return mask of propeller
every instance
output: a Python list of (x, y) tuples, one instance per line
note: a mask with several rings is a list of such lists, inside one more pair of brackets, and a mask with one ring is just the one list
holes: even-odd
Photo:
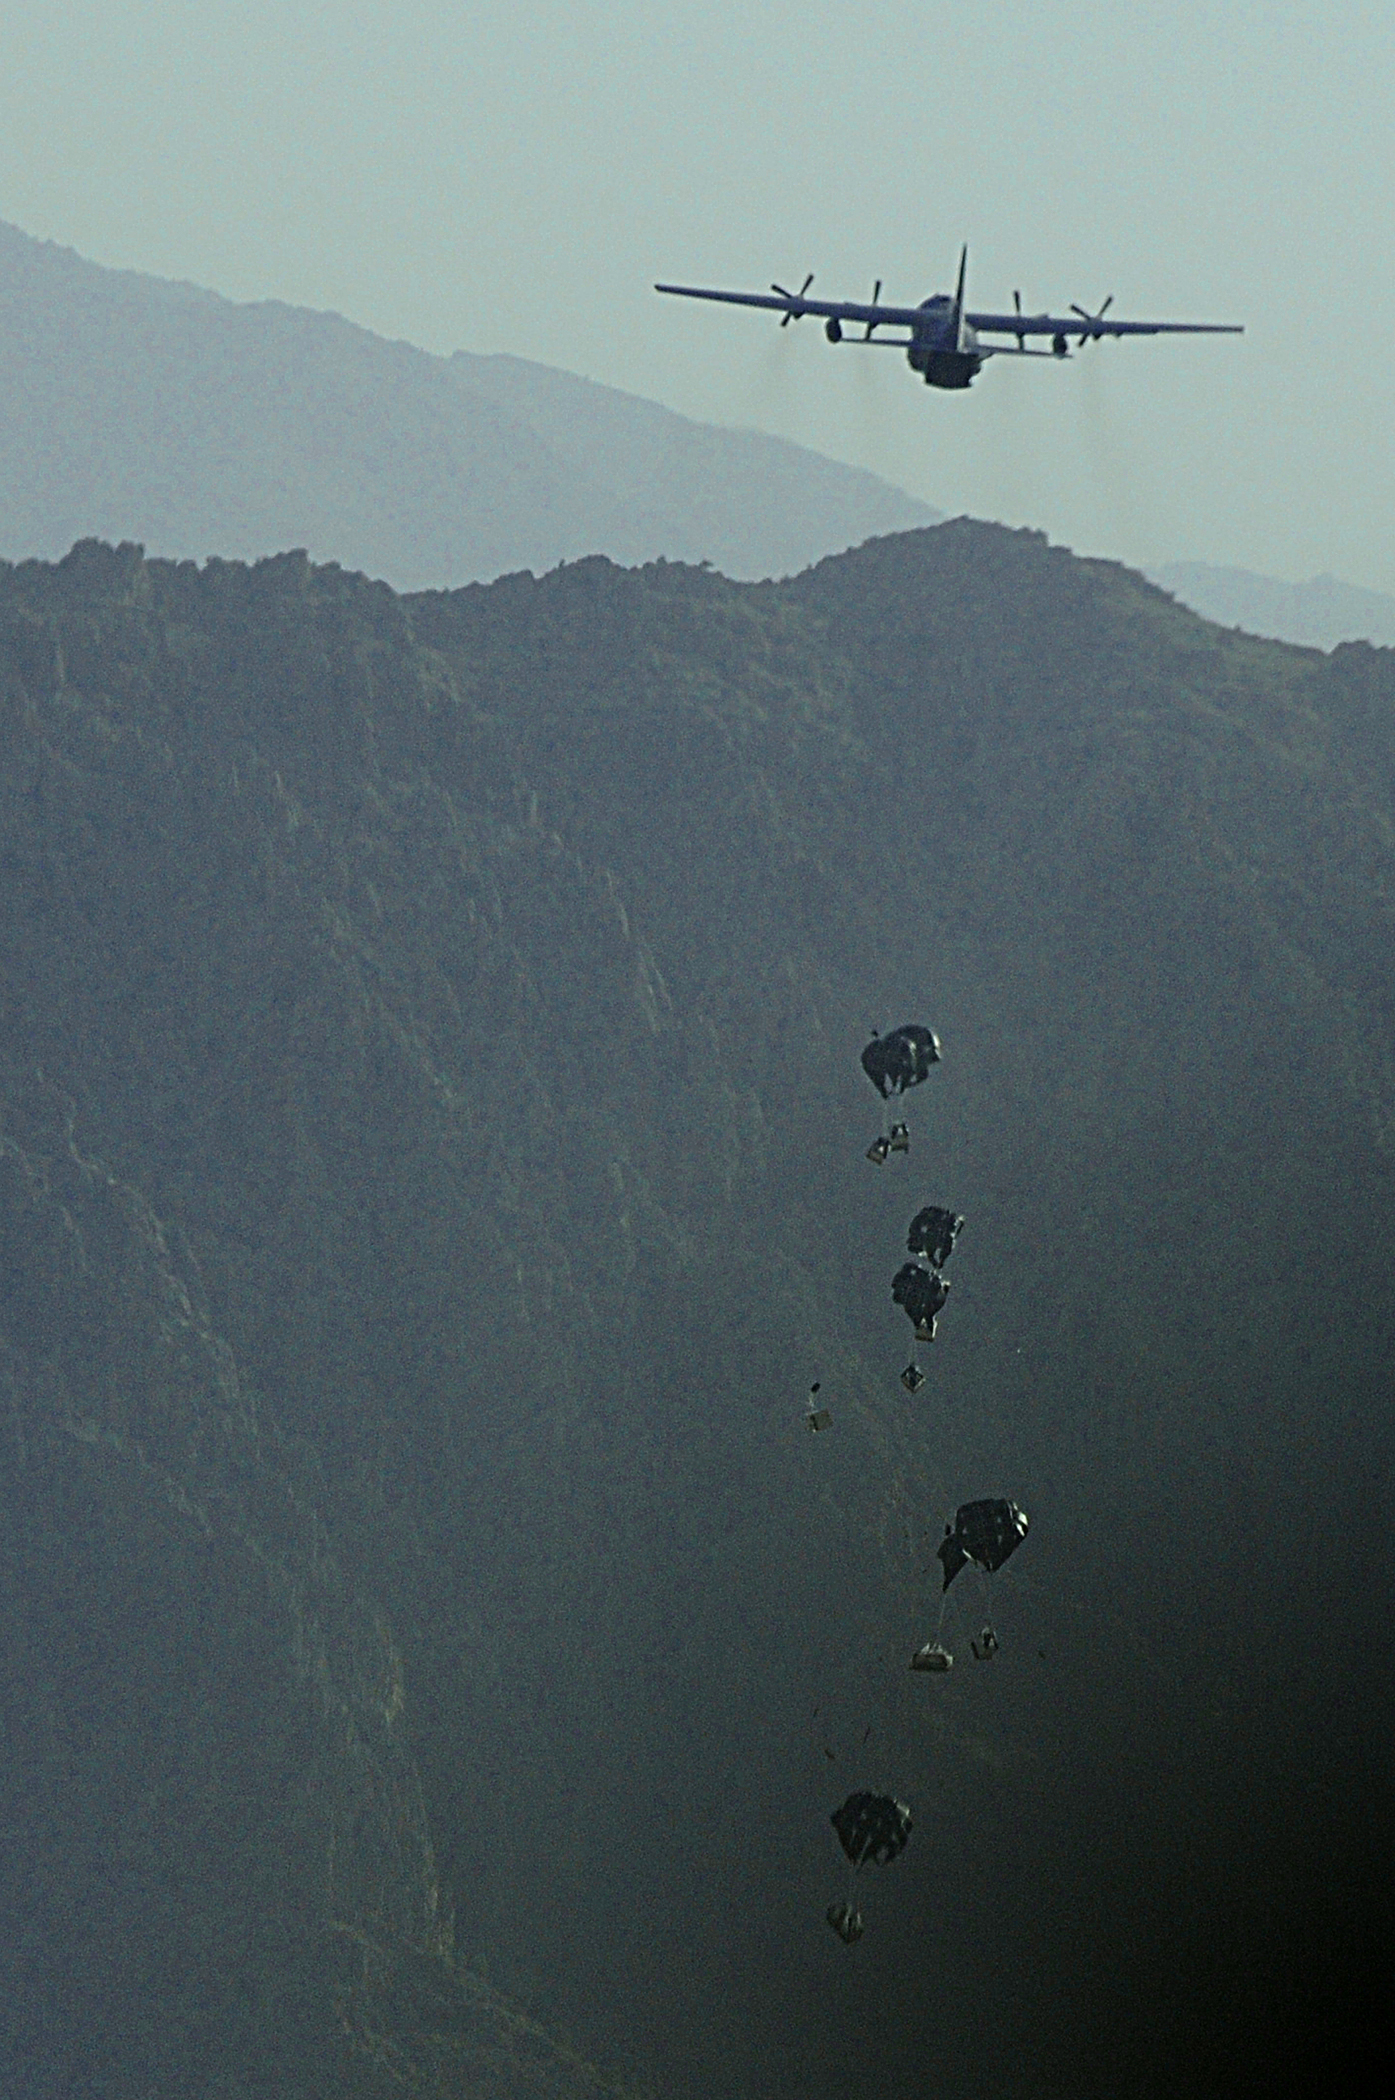
[[(772, 283), (771, 289), (782, 297), (791, 301), (802, 300), (807, 293), (814, 279), (814, 273), (810, 272), (806, 277), (797, 295), (776, 283)], [(780, 324), (783, 327), (801, 317), (797, 312), (788, 309), (782, 316)]]
[(1080, 341), (1100, 339), (1101, 331), (1098, 324), (1102, 321), (1109, 308), (1113, 303), (1113, 295), (1109, 295), (1097, 313), (1092, 315), (1076, 303), (1071, 302), (1071, 311), (1077, 314), (1086, 325), (1080, 335)]
[[(1022, 307), (1020, 290), (1014, 289), (1013, 296), (1015, 313), (1020, 319), (1022, 314)], [(1025, 351), (1025, 334), (1018, 330), (1017, 339), (1019, 351)]]
[[(875, 306), (879, 303), (882, 286), (882, 280), (876, 280), (870, 304)], [(869, 320), (865, 329), (864, 340), (870, 340), (876, 323)]]

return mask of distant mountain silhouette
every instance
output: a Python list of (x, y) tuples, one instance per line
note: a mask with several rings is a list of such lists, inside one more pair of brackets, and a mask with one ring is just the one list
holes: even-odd
[(450, 586), (598, 552), (628, 564), (660, 557), (711, 562), (734, 578), (787, 574), (871, 536), (938, 522), (939, 513), (871, 475), (766, 435), (699, 425), (647, 401), (513, 357), (435, 356), (330, 315), (270, 302), (242, 306), (187, 284), (106, 269), (0, 223), (0, 556), (56, 557), (86, 534), (143, 542), (153, 555), (250, 557), (293, 547), (408, 588)]
[(1295, 585), (1235, 568), (1196, 562), (1179, 562), (1146, 571), (1151, 580), (1212, 621), (1270, 638), (1329, 650), (1344, 641), (1365, 640), (1381, 646), (1395, 646), (1395, 597), (1353, 586), (1326, 574)]

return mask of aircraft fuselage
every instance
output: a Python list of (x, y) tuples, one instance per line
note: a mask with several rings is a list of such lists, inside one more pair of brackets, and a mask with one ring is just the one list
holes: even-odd
[(968, 388), (984, 364), (975, 332), (955, 311), (955, 302), (941, 293), (922, 302), (917, 310), (925, 319), (915, 325), (907, 352), (908, 363), (928, 384), (948, 391)]

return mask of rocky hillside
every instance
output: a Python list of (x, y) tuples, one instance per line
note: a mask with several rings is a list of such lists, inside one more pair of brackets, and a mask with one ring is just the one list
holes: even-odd
[[(305, 558), (173, 565), (95, 544), (0, 572), (0, 1302), (4, 1852), (0, 2085), (30, 2094), (796, 2095), (1321, 2093), (1356, 2055), (1389, 1982), (1390, 1904), (1370, 1869), (1391, 1836), (1389, 1588), (1395, 659), (1362, 646), (1319, 657), (1212, 629), (1136, 577), (998, 529), (961, 524), (879, 541), (779, 586), (603, 561), (412, 599)], [(927, 1682), (905, 1668), (938, 1611), (933, 1546), (956, 1503), (990, 1493), (1025, 1503), (1032, 1534), (994, 1590), (951, 1592), (955, 1673)], [(911, 1211), (930, 1199), (967, 1215), (927, 1384), (913, 1401), (897, 1382), (910, 1334), (888, 1291)], [(844, 1949), (822, 1919), (846, 1884), (827, 1814), (863, 1784), (910, 1799), (917, 1827), (903, 1860), (865, 1875), (866, 1940)], [(857, 1068), (866, 1032), (920, 1016), (941, 1031), (946, 1060), (914, 1098), (910, 1161), (865, 1163), (880, 1109)], [(991, 1608), (1004, 1652), (980, 1671), (966, 1643)], [(809, 1437), (802, 1397), (817, 1377), (834, 1421)]]
[(601, 551), (619, 561), (710, 560), (731, 576), (780, 575), (878, 533), (935, 522), (938, 513), (871, 475), (762, 434), (700, 426), (657, 405), (514, 357), (433, 356), (328, 315), (271, 302), (241, 306), (194, 287), (100, 267), (0, 223), (0, 556), (59, 556), (81, 535), (138, 538), (157, 555), (252, 557), (295, 546), (407, 587), (453, 585)]

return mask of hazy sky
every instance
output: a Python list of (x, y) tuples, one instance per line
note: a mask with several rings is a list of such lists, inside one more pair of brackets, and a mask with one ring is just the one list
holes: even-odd
[[(0, 216), (97, 261), (190, 280), (235, 297), (333, 308), (379, 332), (438, 350), (512, 351), (641, 393), (701, 419), (758, 426), (878, 471), (946, 510), (1039, 525), (1070, 545), (1143, 563), (1196, 557), (1296, 579), (1321, 571), (1395, 591), (1391, 528), (1395, 48), (1389, 6), (1130, 0), (904, 0), (859, 6), (753, 0), (724, 12), (707, 0), (515, 0), (507, 6), (248, 0), (66, 0), (62, 9), (11, 10), (0, 77)], [(1067, 365), (992, 363), (967, 395), (927, 391), (896, 356), (827, 346), (816, 322), (780, 331), (773, 318), (664, 301), (649, 289), (658, 278), (757, 289), (815, 271), (819, 293), (913, 299), (947, 286), (968, 240), (970, 305), (1115, 303), (1121, 316), (1245, 322), (1244, 338), (1090, 346)]]

